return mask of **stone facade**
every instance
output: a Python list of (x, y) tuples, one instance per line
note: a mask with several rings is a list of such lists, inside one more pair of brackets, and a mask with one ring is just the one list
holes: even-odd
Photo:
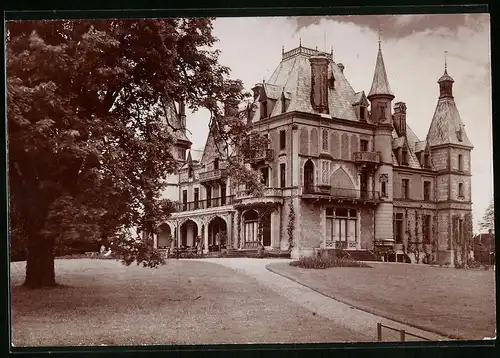
[[(178, 196), (171, 198), (179, 202), (179, 211), (173, 214), (165, 227), (168, 232), (159, 234), (158, 243), (165, 243), (168, 235), (183, 242), (193, 243), (197, 235), (202, 239), (205, 251), (221, 249), (220, 232), (227, 232), (226, 247), (242, 250), (263, 246), (267, 249), (291, 250), (292, 258), (312, 255), (316, 248), (341, 248), (347, 250), (377, 250), (389, 260), (419, 263), (426, 262), (453, 263), (452, 217), (464, 215), (471, 212), (470, 157), (472, 146), (467, 138), (453, 100), (448, 76), (440, 79), (441, 94), (426, 140), (420, 141), (407, 124), (406, 105), (402, 102), (393, 103), (395, 97), (390, 89), (381, 50), (378, 54), (372, 87), (368, 96), (362, 92), (354, 92), (331, 55), (301, 47), (284, 53), (281, 64), (267, 82), (254, 85), (254, 101), (239, 109), (240, 120), (252, 124), (252, 130), (269, 138), (271, 156), (250, 164), (253, 169), (268, 174), (263, 198), (247, 196), (244, 187), (231, 185), (231, 174), (224, 171), (225, 160), (216, 149), (210, 133), (203, 154), (194, 158), (190, 152), (178, 175)], [(294, 239), (290, 246), (289, 233), (290, 229)], [(249, 105), (255, 110), (246, 111)]]

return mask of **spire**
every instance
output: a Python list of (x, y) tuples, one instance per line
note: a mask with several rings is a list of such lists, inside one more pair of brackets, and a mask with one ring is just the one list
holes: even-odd
[(379, 51), (381, 51), (381, 30), (379, 27), (378, 32), (378, 41)]
[(444, 68), (444, 74), (439, 78), (438, 82), (440, 89), (440, 97), (438, 98), (453, 98), (452, 88), (453, 86), (454, 81), (452, 77), (448, 75), (447, 70), (447, 51), (444, 52), (445, 57)]
[(367, 97), (369, 98), (373, 96), (379, 95), (394, 96), (392, 92), (388, 81), (383, 58), (381, 47), (380, 34), (380, 29), (379, 31), (379, 42), (378, 40), (379, 48), (376, 63), (374, 75), (371, 89)]

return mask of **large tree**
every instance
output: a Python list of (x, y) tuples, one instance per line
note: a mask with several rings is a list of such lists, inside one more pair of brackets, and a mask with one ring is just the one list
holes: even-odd
[[(166, 175), (177, 168), (170, 149), (174, 140), (172, 134), (179, 130), (172, 120), (176, 114), (176, 104), (185, 102), (192, 111), (204, 106), (210, 111), (210, 125), (217, 133), (218, 143), (224, 143), (220, 150), (227, 150), (235, 144), (241, 144), (243, 149), (230, 154), (230, 162), (240, 181), (248, 181), (257, 190), (255, 174), (242, 166), (241, 152), (250, 157), (256, 145), (243, 140), (248, 129), (236, 115), (222, 116), (221, 103), (237, 103), (246, 97), (240, 80), (229, 79), (229, 69), (218, 63), (218, 51), (211, 49), (216, 40), (212, 34), (212, 19), (184, 19), (96, 20), (17, 21), (7, 22), (7, 88), (8, 160), (11, 221), (11, 239), (25, 238), (27, 250), (26, 286), (34, 287), (55, 285), (54, 246), (69, 239), (95, 241), (106, 239), (114, 241), (114, 249), (127, 265), (134, 261), (153, 267), (162, 262), (161, 256), (152, 248), (151, 236), (161, 221), (173, 211), (173, 204), (159, 197)], [(129, 234), (132, 227), (143, 233), (142, 240)]]
[(490, 229), (493, 233), (495, 231), (494, 222), (494, 204), (493, 200), (492, 200), (487, 208), (485, 212), (482, 220), (479, 225), (481, 230), (488, 232)]

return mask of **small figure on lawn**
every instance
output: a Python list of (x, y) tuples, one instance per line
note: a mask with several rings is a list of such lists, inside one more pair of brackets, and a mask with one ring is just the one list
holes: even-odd
[(103, 245), (101, 245), (100, 250), (100, 255), (104, 255), (106, 251), (106, 247)]

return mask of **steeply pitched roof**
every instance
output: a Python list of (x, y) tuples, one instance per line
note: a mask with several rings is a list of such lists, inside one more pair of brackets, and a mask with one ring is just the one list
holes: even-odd
[[(430, 146), (435, 146), (445, 144), (452, 144), (463, 145), (473, 147), (465, 132), (463, 123), (461, 119), (457, 108), (454, 99), (449, 97), (439, 98), (435, 111), (428, 133), (427, 139)], [(460, 141), (456, 132), (462, 131), (462, 141)]]
[(368, 95), (368, 97), (375, 95), (393, 95), (392, 91), (391, 91), (384, 63), (382, 52), (380, 47), (379, 47), (373, 79), (371, 89)]
[[(320, 51), (310, 49), (302, 47), (291, 51), (288, 52), (294, 55), (288, 56), (285, 55), (271, 76), (264, 84), (266, 95), (270, 98), (280, 101), (283, 93), (286, 99), (291, 100), (285, 112), (297, 111), (318, 114), (312, 107), (310, 94), (311, 92), (311, 66), (309, 60), (311, 56), (323, 55)], [(358, 121), (357, 115), (352, 105), (356, 94), (350, 85), (342, 72), (336, 63), (330, 61), (328, 73), (335, 78), (335, 89), (329, 88), (328, 93), (329, 109), (329, 113), (332, 117), (347, 120)], [(282, 110), (281, 105), (277, 102), (270, 115), (273, 116), (280, 114)], [(253, 122), (260, 120), (260, 106), (257, 107), (253, 117)], [(279, 89), (280, 93), (276, 93)]]
[(413, 151), (415, 151), (415, 146), (418, 141), (419, 143), (419, 139), (409, 126), (410, 125), (406, 124), (406, 135), (410, 149)]

